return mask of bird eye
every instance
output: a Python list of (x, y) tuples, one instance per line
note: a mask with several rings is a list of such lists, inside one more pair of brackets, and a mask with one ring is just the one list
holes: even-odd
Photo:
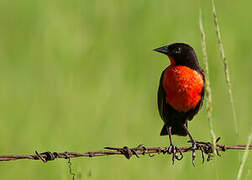
[(181, 48), (179, 47), (175, 49), (174, 50), (175, 55), (176, 54), (180, 54), (181, 52)]

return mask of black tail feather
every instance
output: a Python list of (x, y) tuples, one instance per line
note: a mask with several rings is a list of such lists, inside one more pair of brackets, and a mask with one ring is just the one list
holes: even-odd
[[(160, 133), (160, 136), (163, 136), (168, 135), (168, 127), (170, 126), (172, 127), (171, 132), (172, 136), (173, 134), (175, 135), (184, 136), (188, 135), (187, 134), (183, 126), (184, 125), (176, 125), (172, 124), (174, 125), (169, 125), (165, 124), (162, 129)], [(187, 124), (186, 125), (187, 127)]]
[(160, 136), (164, 136), (169, 134), (168, 133), (167, 127), (168, 126), (164, 125), (160, 133)]

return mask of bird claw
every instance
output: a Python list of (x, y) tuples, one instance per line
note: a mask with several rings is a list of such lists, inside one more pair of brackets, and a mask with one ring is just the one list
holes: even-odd
[[(191, 140), (187, 141), (192, 143), (191, 151), (192, 149), (192, 163), (194, 167), (195, 165), (195, 163), (194, 163), (196, 155), (195, 156), (195, 151), (198, 150), (200, 150), (202, 155), (202, 163), (206, 162), (205, 161), (205, 157), (206, 153), (208, 155), (207, 157), (207, 161), (210, 161), (213, 156), (214, 149), (213, 145), (209, 142), (197, 142), (199, 141), (192, 142)], [(216, 154), (219, 156), (221, 156), (217, 148), (216, 149)], [(220, 137), (218, 137), (216, 141), (216, 144), (220, 139)]]
[(181, 150), (177, 147), (172, 144), (167, 148), (167, 151), (165, 151), (169, 154), (172, 154), (172, 163), (174, 166), (175, 159), (178, 160), (178, 161), (183, 159), (183, 154)]
[(192, 142), (192, 148), (191, 146), (192, 152), (192, 163), (195, 168), (195, 161), (194, 163), (196, 155), (195, 150), (197, 150), (197, 147), (196, 142)]
[(201, 146), (199, 146), (200, 150), (202, 154), (202, 165), (205, 161), (205, 157), (204, 148)]
[(213, 148), (211, 143), (201, 142), (196, 142), (198, 141), (193, 142), (191, 141), (187, 141), (192, 143), (191, 151), (192, 149), (192, 163), (194, 167), (195, 165), (195, 161), (196, 155), (195, 151), (198, 150), (202, 151), (201, 152), (202, 159), (202, 163), (206, 162), (205, 161), (205, 154), (208, 154), (208, 159), (207, 159), (209, 162), (209, 154), (211, 154), (213, 150), (212, 148)]

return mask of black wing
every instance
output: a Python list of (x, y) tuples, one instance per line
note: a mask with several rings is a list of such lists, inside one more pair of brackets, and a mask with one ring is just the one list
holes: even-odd
[(165, 70), (162, 73), (160, 80), (160, 82), (158, 92), (158, 107), (159, 113), (161, 117), (164, 122), (164, 125), (162, 129), (160, 134), (161, 136), (166, 135), (168, 135), (167, 127), (171, 126), (172, 128), (172, 134), (176, 134), (181, 136), (185, 136), (187, 135), (185, 130), (184, 130), (183, 126), (186, 122), (186, 117), (184, 112), (179, 112), (172, 108), (166, 101), (166, 94), (162, 84), (162, 82)]
[(162, 82), (165, 70), (162, 73), (159, 84), (158, 95), (158, 107), (159, 113), (163, 121), (164, 121), (165, 114), (166, 104), (166, 94), (162, 85)]

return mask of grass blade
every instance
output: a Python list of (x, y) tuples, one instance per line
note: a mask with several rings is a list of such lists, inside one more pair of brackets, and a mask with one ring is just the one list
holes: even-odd
[(241, 161), (237, 176), (237, 180), (240, 180), (241, 178), (245, 163), (247, 159), (249, 150), (249, 146), (251, 142), (252, 138), (252, 131), (250, 135), (249, 135), (245, 151)]
[(221, 57), (223, 61), (224, 66), (224, 70), (228, 92), (230, 100), (230, 101), (232, 108), (233, 118), (234, 122), (235, 130), (236, 135), (239, 136), (239, 134), (237, 118), (234, 102), (232, 93), (230, 77), (229, 73), (228, 64), (224, 51), (224, 49), (221, 37), (220, 29), (218, 24), (214, 0), (212, 0), (212, 5), (214, 21), (215, 26), (217, 35), (219, 48)]
[(203, 61), (205, 73), (205, 86), (206, 84), (205, 90), (207, 99), (206, 104), (207, 111), (207, 115), (209, 123), (210, 132), (212, 137), (213, 147), (214, 145), (214, 152), (216, 155), (216, 136), (213, 129), (212, 111), (212, 101), (211, 90), (209, 76), (208, 63), (206, 47), (206, 38), (204, 29), (202, 21), (202, 19), (201, 10), (200, 13), (199, 22), (201, 34), (201, 41), (203, 57)]

